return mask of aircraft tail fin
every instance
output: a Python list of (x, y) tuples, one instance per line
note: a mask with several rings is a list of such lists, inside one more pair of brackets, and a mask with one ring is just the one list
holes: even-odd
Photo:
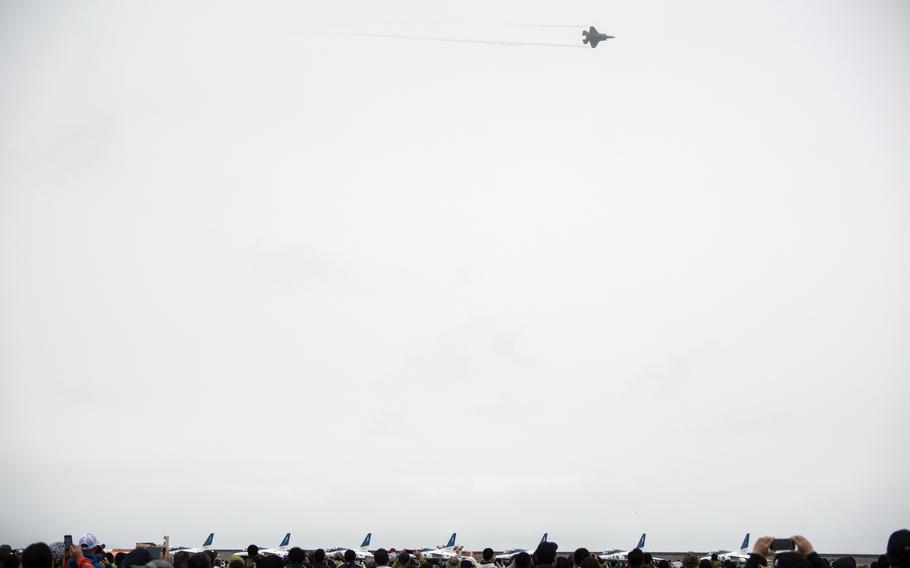
[(446, 548), (451, 548), (455, 546), (456, 537), (456, 533), (454, 532), (453, 532), (448, 541), (445, 547)]
[(548, 542), (548, 533), (546, 532), (544, 533), (543, 534), (540, 543), (541, 544)]
[(583, 44), (587, 45), (589, 42), (589, 40), (586, 36), (583, 40)]
[(646, 533), (643, 533), (640, 538), (636, 547), (643, 550), (645, 546), (646, 537)]
[(362, 543), (361, 544), (360, 548), (365, 548), (369, 546), (370, 545), (371, 537), (371, 533), (367, 533)]
[(204, 547), (208, 547), (212, 545), (214, 536), (214, 533), (210, 533), (205, 540), (202, 546)]
[(747, 532), (740, 548), (741, 551), (744, 551), (748, 549), (750, 537), (750, 533), (748, 532)]
[(279, 548), (288, 547), (291, 534), (292, 533), (286, 533), (286, 534), (283, 538), (279, 546)]

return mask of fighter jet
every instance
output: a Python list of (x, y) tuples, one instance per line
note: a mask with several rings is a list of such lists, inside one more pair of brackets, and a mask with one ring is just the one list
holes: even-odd
[(615, 37), (598, 32), (595, 27), (591, 26), (589, 30), (583, 30), (582, 34), (585, 38), (583, 40), (583, 44), (590, 44), (592, 48), (596, 48), (597, 44), (601, 41), (605, 41), (609, 39), (613, 39)]

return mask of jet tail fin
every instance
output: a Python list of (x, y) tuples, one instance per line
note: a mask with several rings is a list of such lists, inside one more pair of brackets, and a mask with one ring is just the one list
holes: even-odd
[(456, 537), (456, 533), (453, 532), (448, 541), (445, 547), (446, 548), (451, 548), (455, 546)]
[(283, 538), (279, 546), (279, 548), (288, 547), (291, 534), (292, 533), (286, 533), (286, 534)]
[(370, 545), (371, 537), (371, 533), (367, 533), (362, 543), (361, 544), (360, 548), (365, 548), (369, 546)]
[(589, 42), (589, 40), (586, 36), (583, 40), (583, 44), (587, 45)]
[(214, 536), (214, 533), (210, 533), (205, 540), (202, 546), (204, 547), (208, 547), (212, 545)]
[(744, 551), (748, 549), (750, 537), (750, 533), (747, 532), (740, 548), (741, 551)]
[(541, 544), (548, 542), (548, 533), (546, 532), (544, 533), (543, 534), (540, 543)]
[(646, 537), (646, 533), (643, 533), (640, 538), (636, 547), (640, 549), (644, 549), (645, 545)]

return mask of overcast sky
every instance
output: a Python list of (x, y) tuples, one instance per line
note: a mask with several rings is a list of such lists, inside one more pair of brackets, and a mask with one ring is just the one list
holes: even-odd
[[(0, 352), (1, 540), (19, 545), (93, 530), (111, 547), (170, 535), (174, 544), (197, 545), (213, 530), (216, 546), (276, 545), (285, 531), (298, 546), (356, 545), (371, 530), (374, 546), (434, 545), (456, 530), (467, 548), (533, 546), (545, 530), (563, 547), (631, 547), (645, 530), (650, 550), (734, 548), (744, 535), (804, 533), (823, 551), (882, 552), (889, 532), (907, 525), (910, 416), (910, 4), (900, 1), (665, 2), (424, 0), (326, 2), (124, 1), (47, 2), (1, 0), (0, 5)], [(337, 35), (350, 33), (566, 45), (526, 46)], [(592, 49), (575, 47), (590, 24), (617, 38)], [(568, 28), (489, 24), (560, 24)]]

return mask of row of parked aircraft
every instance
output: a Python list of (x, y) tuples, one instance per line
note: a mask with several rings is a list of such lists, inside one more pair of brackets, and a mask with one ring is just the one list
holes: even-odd
[[(452, 533), (445, 547), (427, 548), (419, 549), (428, 560), (445, 561), (452, 557), (460, 557), (460, 551), (456, 549), (456, 533)], [(717, 554), (720, 561), (730, 560), (743, 565), (748, 558), (748, 547), (751, 534), (747, 532), (738, 551), (723, 550), (714, 550), (702, 558), (710, 559), (713, 554)], [(348, 550), (353, 550), (357, 557), (358, 561), (362, 562), (374, 555), (368, 549), (371, 541), (372, 533), (367, 533), (359, 547), (336, 547), (324, 550), (328, 556)], [(597, 555), (603, 561), (612, 563), (627, 562), (629, 550), (617, 549), (611, 549)], [(284, 557), (288, 554), (291, 533), (286, 533), (278, 547), (259, 549), (260, 554), (273, 555)], [(173, 553), (179, 552), (196, 553), (201, 552), (212, 547), (214, 537), (214, 533), (210, 533), (200, 547), (176, 547), (169, 549)], [(523, 552), (532, 552), (527, 549), (515, 548), (506, 551), (496, 556), (495, 560), (504, 565), (509, 564), (514, 556)], [(644, 550), (646, 542), (646, 533), (642, 533), (635, 547)], [(538, 544), (548, 542), (548, 533), (544, 533)], [(238, 552), (238, 556), (246, 556), (246, 551)], [(655, 557), (655, 561), (661, 560)]]

